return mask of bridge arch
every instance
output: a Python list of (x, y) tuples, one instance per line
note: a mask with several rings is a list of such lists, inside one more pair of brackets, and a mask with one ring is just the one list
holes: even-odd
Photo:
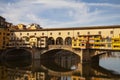
[(48, 45), (54, 45), (55, 43), (55, 41), (53, 37), (49, 37), (48, 40)]
[[(7, 50), (2, 53), (2, 63), (5, 64), (6, 66), (14, 66), (14, 67), (20, 67), (21, 66), (23, 67), (23, 66), (27, 66), (30, 65), (33, 62), (31, 60), (32, 60), (32, 53), (29, 50), (26, 50), (26, 49), (16, 49), (15, 47), (14, 49), (9, 49)], [(14, 60), (16, 62), (15, 65), (14, 65)], [(20, 63), (20, 64), (16, 64), (16, 63)], [(11, 63), (12, 62), (12, 63)], [(21, 65), (22, 64), (22, 65)]]
[(64, 42), (62, 37), (57, 37), (56, 40), (56, 45), (63, 45), (63, 41)]
[(66, 37), (65, 40), (65, 45), (72, 45), (72, 38), (70, 37)]
[[(71, 69), (72, 66), (77, 66), (79, 62), (80, 63), (80, 59), (82, 58), (80, 56), (75, 53), (69, 50), (66, 50), (66, 49), (52, 49), (45, 52), (43, 54), (41, 54), (41, 61), (46, 60), (42, 63), (44, 66), (49, 67), (50, 69), (55, 70), (55, 71), (58, 70), (57, 68), (56, 70), (55, 69), (52, 69), (52, 67), (50, 67), (50, 66), (53, 66), (53, 64), (56, 64), (57, 66), (60, 67), (61, 69), (68, 69), (68, 70)], [(49, 66), (47, 66), (49, 64)], [(48, 60), (48, 59), (50, 59)], [(67, 65), (67, 64), (69, 64)], [(46, 64), (47, 63), (47, 64)], [(49, 63), (50, 63), (50, 64)]]
[(42, 53), (41, 51), (41, 55), (45, 54), (45, 55), (49, 54), (49, 56), (51, 56), (57, 53), (64, 52), (64, 51), (68, 53), (69, 53), (69, 52), (78, 56), (79, 56), (79, 57), (81, 61), (81, 55), (80, 57), (79, 53), (73, 51), (68, 49), (51, 49), (49, 50), (45, 50), (44, 52), (44, 49)]

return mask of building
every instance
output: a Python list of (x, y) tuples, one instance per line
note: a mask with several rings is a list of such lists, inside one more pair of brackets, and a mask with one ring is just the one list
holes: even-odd
[(25, 30), (26, 29), (26, 25), (22, 24), (18, 24), (17, 27), (19, 30)]
[[(0, 18), (0, 40), (2, 40), (2, 42), (0, 42), (0, 49), (5, 49), (7, 47), (11, 48), (16, 47), (32, 47), (34, 46), (40, 48), (46, 48), (50, 46), (48, 45), (66, 45), (70, 46), (75, 49), (88, 49), (86, 48), (95, 49), (107, 49), (120, 50), (120, 25), (101, 26), (84, 27), (66, 28), (49, 28), (45, 29), (40, 27), (40, 25), (34, 23), (34, 24), (25, 25), (23, 24), (19, 24), (16, 26), (11, 26), (11, 28), (9, 23), (5, 21), (5, 18), (1, 17)], [(11, 35), (10, 36), (10, 37), (7, 36)], [(9, 30), (8, 28), (9, 26)], [(9, 31), (10, 29), (10, 33)], [(10, 38), (10, 42), (9, 40)], [(9, 45), (8, 43), (9, 41)]]
[(40, 25), (33, 23), (31, 24), (30, 24), (27, 26), (29, 30), (35, 30), (42, 29), (42, 27), (40, 27)]
[(30, 28), (32, 29), (29, 28), (21, 30), (15, 30), (11, 31), (11, 41), (13, 41), (14, 42), (10, 42), (11, 47), (15, 47), (16, 45), (20, 47), (31, 47), (33, 46), (41, 48), (45, 48), (49, 46), (50, 45), (68, 45), (72, 47), (73, 48), (80, 48), (87, 49), (85, 48), (102, 49), (115, 49), (119, 48), (118, 42), (117, 40), (117, 44), (115, 39), (119, 39), (120, 37), (120, 25), (112, 25), (110, 26), (100, 26), (86, 27), (70, 28), (56, 28), (44, 29), (40, 28), (38, 29), (34, 27), (33, 27), (34, 29)]
[(5, 18), (4, 18), (0, 16), (0, 41), (1, 39), (0, 44), (0, 51), (2, 49), (6, 49), (8, 46), (10, 35), (9, 27), (13, 24), (6, 22)]

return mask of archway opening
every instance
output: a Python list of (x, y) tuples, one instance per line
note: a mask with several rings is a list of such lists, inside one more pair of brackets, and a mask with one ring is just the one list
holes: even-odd
[(56, 45), (63, 45), (63, 39), (60, 37), (59, 36), (56, 40)]
[(7, 66), (12, 67), (24, 67), (28, 66), (32, 64), (32, 54), (29, 50), (23, 49), (12, 49), (5, 51), (2, 56), (2, 63)]
[(41, 64), (47, 68), (55, 71), (61, 71), (59, 72), (63, 71), (61, 72), (68, 70), (73, 70), (78, 68), (78, 64), (80, 63), (80, 56), (79, 56), (75, 53), (68, 50), (60, 49), (54, 49), (49, 51), (48, 51), (42, 54), (41, 57)]
[(72, 45), (72, 38), (71, 37), (67, 37), (66, 39), (65, 37), (65, 45)]
[(55, 43), (55, 41), (53, 37), (49, 37), (51, 38), (48, 38), (48, 45), (54, 45)]

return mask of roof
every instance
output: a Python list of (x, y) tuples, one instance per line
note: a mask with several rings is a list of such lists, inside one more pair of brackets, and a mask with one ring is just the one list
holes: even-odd
[(0, 15), (0, 19), (5, 20), (5, 18), (1, 16)]
[(50, 31), (63, 30), (80, 30), (93, 29), (107, 29), (120, 28), (120, 25), (111, 25), (109, 26), (97, 26), (83, 27), (77, 27), (63, 28), (46, 28), (34, 30), (28, 30), (30, 29), (26, 30), (13, 30), (17, 32), (22, 31)]

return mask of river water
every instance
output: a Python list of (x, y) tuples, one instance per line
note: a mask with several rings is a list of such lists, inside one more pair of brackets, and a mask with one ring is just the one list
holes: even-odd
[(11, 59), (1, 61), (0, 68), (0, 80), (120, 80), (120, 52), (112, 52), (109, 54), (105, 54), (101, 56), (98, 63), (93, 63), (95, 62), (81, 64), (80, 61), (79, 57), (77, 55), (69, 53), (67, 54), (63, 54), (65, 53), (60, 54), (60, 53), (53, 56), (41, 56), (41, 59), (38, 59), (34, 60), (29, 57), (25, 58), (20, 59), (22, 60), (16, 59), (17, 60)]

